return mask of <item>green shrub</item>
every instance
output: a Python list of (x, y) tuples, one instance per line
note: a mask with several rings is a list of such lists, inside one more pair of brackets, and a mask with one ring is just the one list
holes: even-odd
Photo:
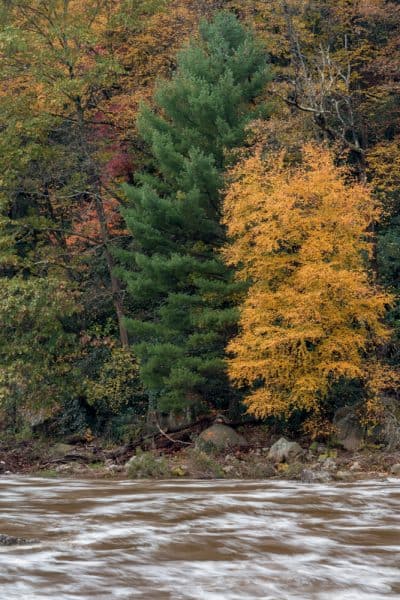
[(153, 478), (158, 479), (168, 477), (170, 473), (167, 460), (165, 458), (156, 456), (150, 452), (144, 452), (140, 450), (136, 450), (136, 455), (131, 458), (128, 465), (128, 469), (127, 473), (129, 478), (134, 479), (140, 479)]
[(190, 449), (190, 459), (192, 463), (195, 470), (200, 471), (204, 475), (217, 478), (221, 478), (225, 477), (225, 475), (221, 465), (208, 454), (202, 450), (196, 448)]

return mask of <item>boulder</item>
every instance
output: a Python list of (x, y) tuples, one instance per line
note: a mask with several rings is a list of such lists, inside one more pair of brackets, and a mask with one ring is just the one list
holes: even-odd
[(337, 439), (339, 444), (349, 451), (356, 451), (364, 444), (364, 429), (361, 424), (358, 416), (356, 412), (356, 408), (351, 406), (346, 406), (337, 410), (333, 419), (333, 423), (335, 426), (337, 434)]
[(380, 417), (380, 423), (376, 425), (373, 429), (369, 431), (369, 441), (375, 444), (384, 445), (388, 451), (392, 452), (399, 448), (400, 448), (400, 406), (398, 400), (384, 395), (381, 399), (381, 404), (383, 411)]
[(396, 476), (400, 476), (400, 464), (398, 463), (396, 464), (394, 464), (391, 468), (391, 474)]
[(289, 461), (297, 458), (303, 454), (303, 450), (300, 445), (296, 442), (289, 442), (286, 438), (282, 437), (276, 442), (272, 445), (270, 449), (268, 454), (268, 458), (275, 463), (289, 462)]
[(210, 427), (203, 431), (198, 437), (196, 441), (196, 448), (206, 452), (211, 451), (223, 451), (235, 448), (245, 448), (248, 444), (244, 437), (238, 434), (235, 430), (228, 426), (220, 423), (215, 423)]
[(331, 481), (332, 477), (328, 470), (320, 469), (316, 470), (310, 469), (303, 469), (300, 476), (301, 481), (308, 483), (326, 483)]
[(324, 460), (322, 464), (324, 469), (331, 471), (336, 470), (338, 467), (336, 462), (334, 459), (334, 458), (329, 457), (325, 460)]

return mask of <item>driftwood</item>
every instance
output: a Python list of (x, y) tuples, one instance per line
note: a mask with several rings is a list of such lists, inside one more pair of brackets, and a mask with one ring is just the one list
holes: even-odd
[(188, 442), (181, 440), (177, 440), (173, 438), (161, 428), (158, 422), (157, 423), (157, 428), (162, 435), (171, 442), (175, 444), (176, 443), (182, 444), (185, 445), (191, 445), (192, 443), (193, 442)]

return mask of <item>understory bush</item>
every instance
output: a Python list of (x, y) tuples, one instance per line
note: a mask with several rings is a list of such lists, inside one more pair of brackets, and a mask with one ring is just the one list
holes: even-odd
[(165, 458), (156, 456), (150, 452), (144, 452), (138, 449), (135, 456), (130, 459), (127, 473), (129, 478), (133, 479), (160, 478), (165, 478), (169, 476), (169, 468), (167, 460)]

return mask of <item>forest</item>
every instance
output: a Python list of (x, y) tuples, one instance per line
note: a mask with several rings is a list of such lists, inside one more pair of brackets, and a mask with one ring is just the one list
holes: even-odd
[(367, 431), (379, 431), (384, 444), (400, 445), (400, 410), (398, 399), (400, 341), (400, 3), (396, 0), (19, 0), (0, 0), (0, 432), (20, 441), (39, 434), (59, 439), (75, 434), (123, 445), (145, 434), (168, 432), (216, 415), (232, 423), (261, 423), (298, 438), (325, 441), (335, 434), (335, 413), (346, 406), (352, 406)]

